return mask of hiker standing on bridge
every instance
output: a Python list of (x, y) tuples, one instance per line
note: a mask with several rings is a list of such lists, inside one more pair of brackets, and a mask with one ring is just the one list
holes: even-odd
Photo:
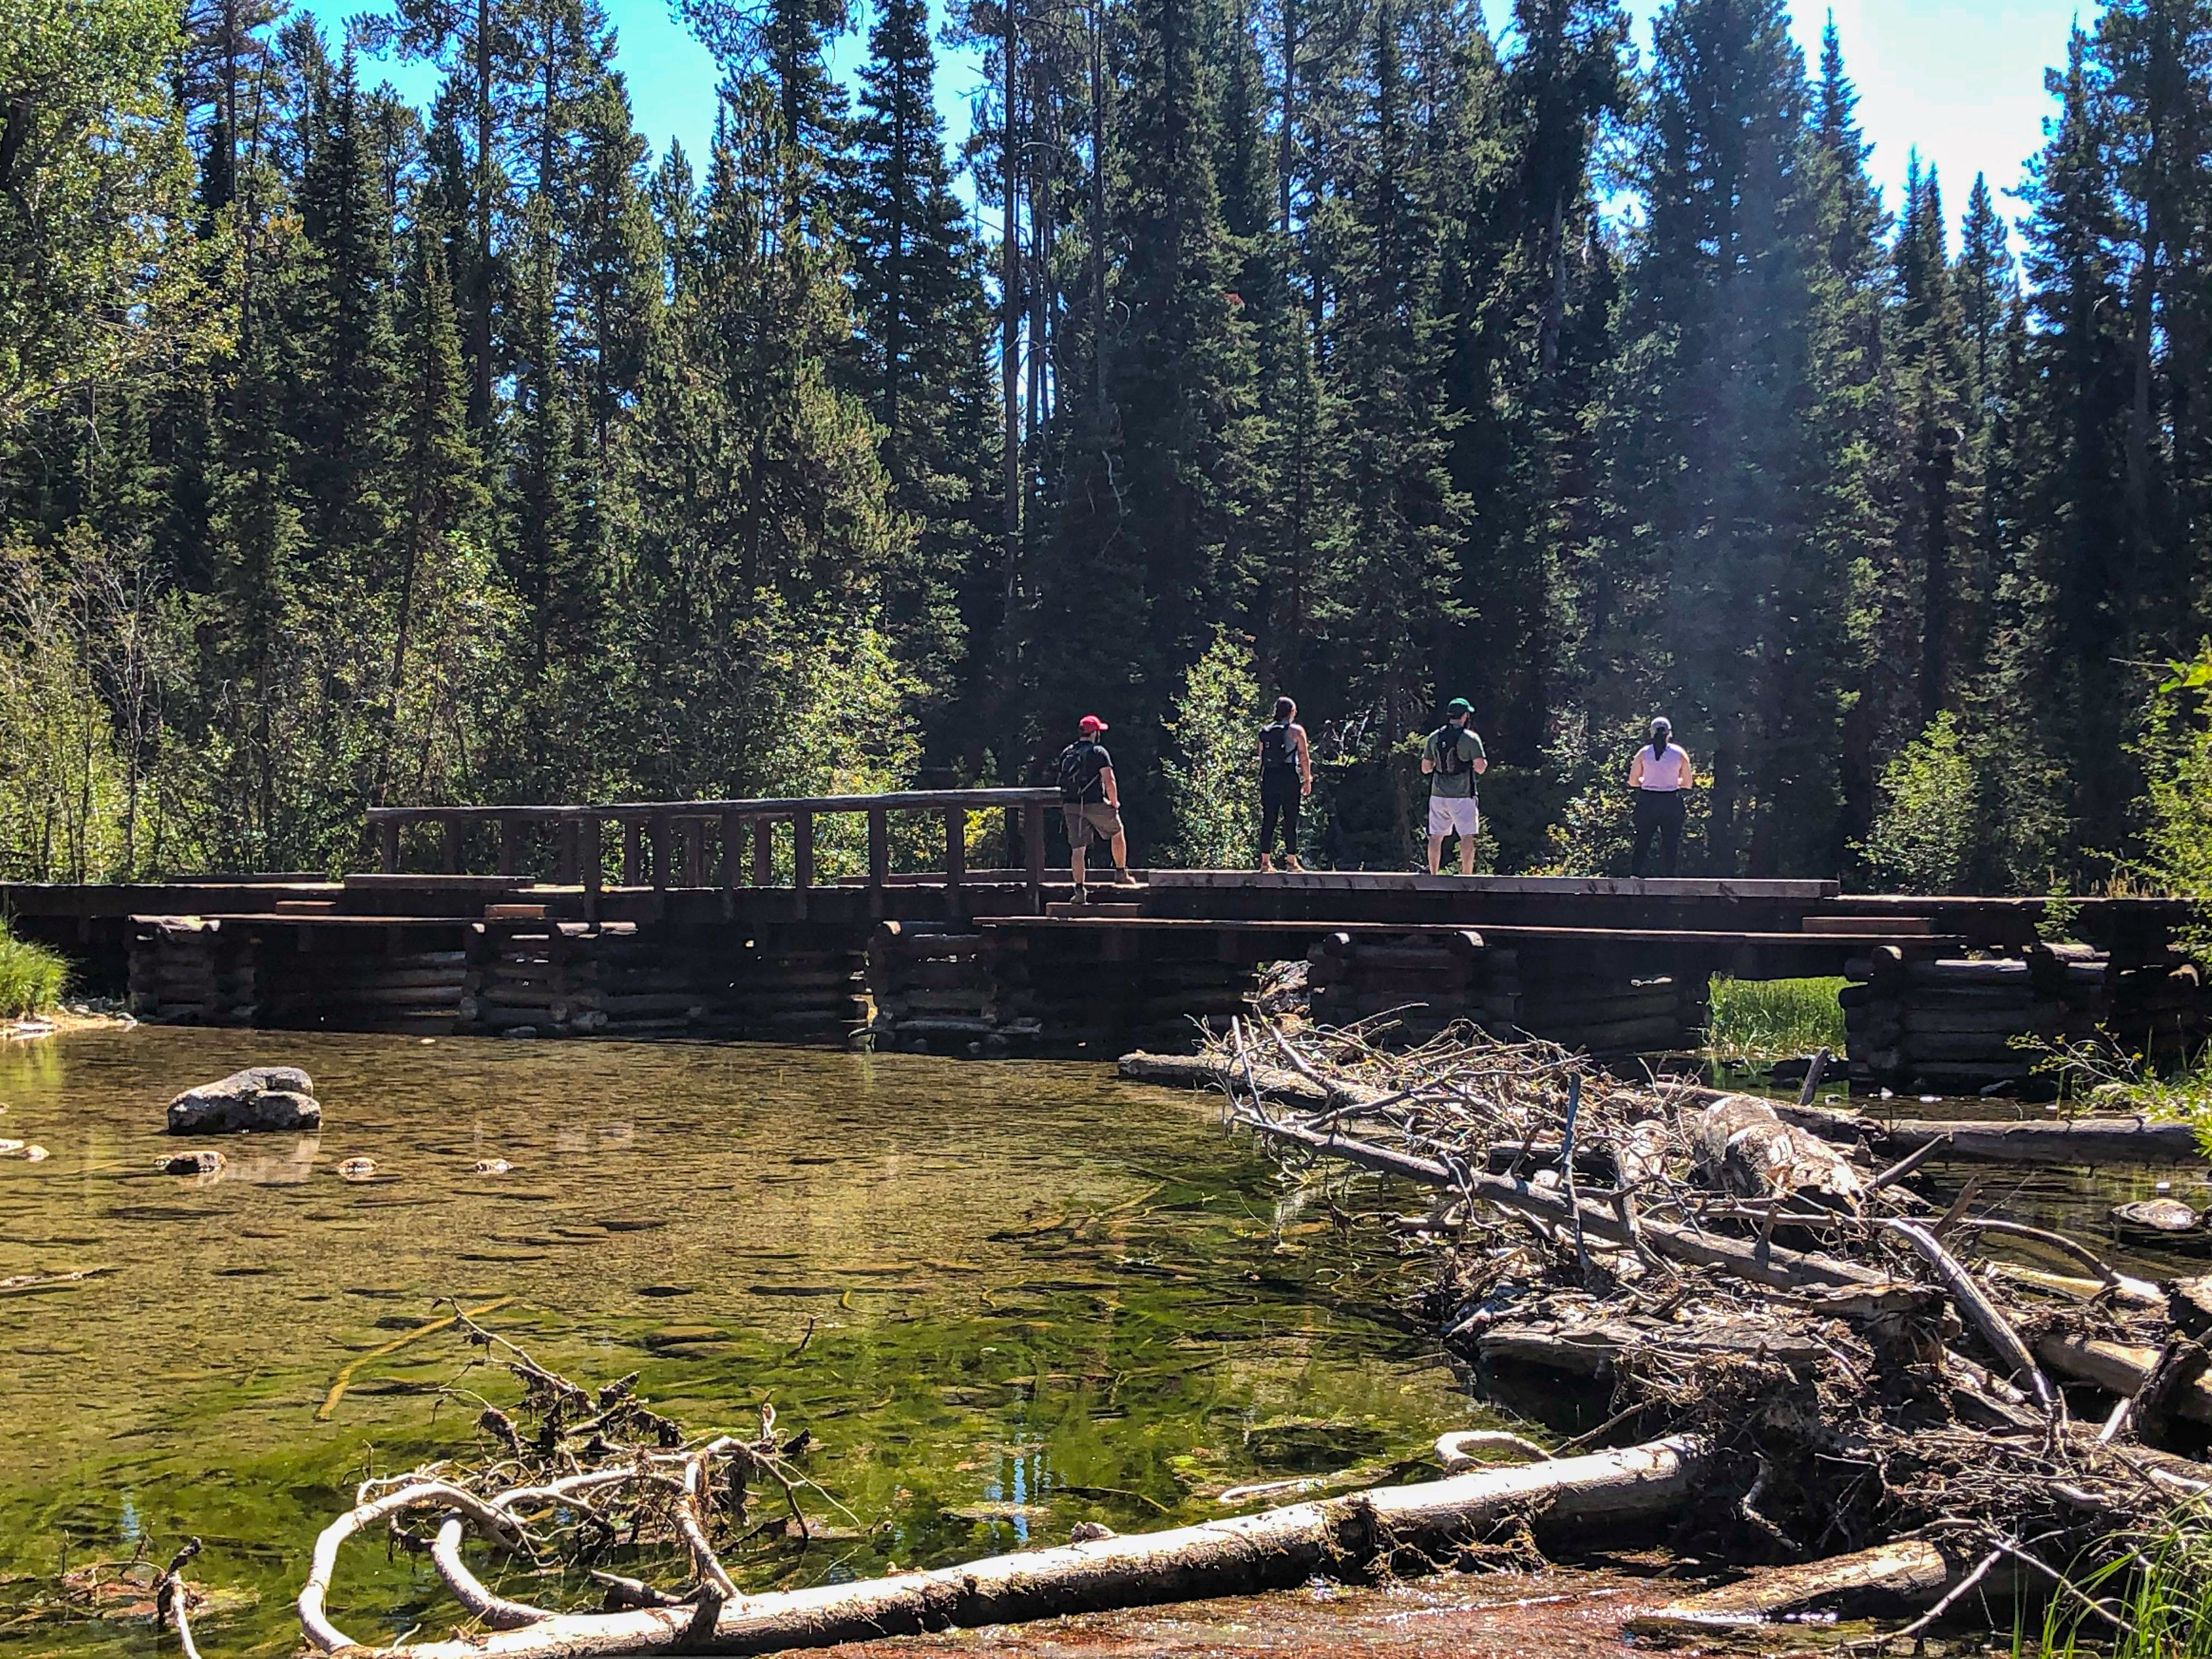
[(1259, 868), (1262, 873), (1273, 872), (1273, 853), (1278, 821), (1281, 823), (1285, 868), (1291, 872), (1304, 872), (1297, 854), (1298, 816), (1302, 801), (1312, 790), (1310, 750), (1306, 731), (1297, 720), (1296, 703), (1289, 696), (1279, 696), (1275, 702), (1273, 720), (1260, 730), (1258, 749), (1261, 765), (1261, 817)]
[(1107, 842), (1120, 884), (1134, 882), (1127, 868), (1126, 836), (1119, 811), (1118, 784), (1109, 752), (1097, 740), (1109, 726), (1096, 714), (1086, 714), (1079, 723), (1079, 738), (1061, 752), (1058, 770), (1065, 825), (1071, 852), (1071, 871), (1076, 903), (1085, 902), (1086, 850), (1093, 838)]
[(1655, 830), (1659, 837), (1661, 874), (1668, 878), (1675, 876), (1686, 811), (1686, 793), (1695, 780), (1686, 751), (1672, 743), (1670, 720), (1662, 716), (1651, 721), (1650, 742), (1637, 751), (1628, 779), (1633, 801), (1632, 819), (1635, 833), (1631, 874), (1640, 878), (1650, 873), (1649, 853)]
[(1421, 770), (1431, 779), (1428, 817), (1427, 868), (1431, 875), (1439, 874), (1443, 842), (1456, 833), (1461, 875), (1473, 876), (1480, 813), (1474, 779), (1488, 769), (1484, 744), (1471, 726), (1472, 706), (1462, 697), (1449, 703), (1444, 723), (1429, 736), (1424, 745)]

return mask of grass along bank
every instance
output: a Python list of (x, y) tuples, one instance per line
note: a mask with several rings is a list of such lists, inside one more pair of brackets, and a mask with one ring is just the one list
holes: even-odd
[(0, 1018), (15, 1018), (49, 1012), (57, 1006), (68, 984), (69, 963), (64, 957), (43, 945), (15, 937), (10, 932), (0, 928)]
[(1759, 1066), (1827, 1048), (1840, 1055), (1845, 1049), (1844, 1014), (1837, 995), (1846, 981), (1840, 977), (1775, 980), (1747, 980), (1717, 975), (1711, 983), (1707, 1048), (1722, 1064)]

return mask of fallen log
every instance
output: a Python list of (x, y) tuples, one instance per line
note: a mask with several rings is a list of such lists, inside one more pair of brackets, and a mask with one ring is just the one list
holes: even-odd
[(2191, 1124), (2150, 1122), (2139, 1118), (2087, 1119), (2070, 1122), (1938, 1121), (1902, 1121), (1884, 1124), (1874, 1120), (1864, 1121), (1864, 1133), (1890, 1153), (1902, 1153), (1947, 1134), (1952, 1142), (1943, 1157), (1976, 1161), (2042, 1164), (2118, 1163), (2154, 1164), (2205, 1162), (2206, 1154)]
[(1817, 1613), (1851, 1618), (1892, 1614), (1927, 1607), (1939, 1601), (1972, 1571), (1972, 1559), (1952, 1555), (1926, 1540), (1906, 1539), (1839, 1557), (1760, 1571), (1741, 1581), (1636, 1614), (1627, 1624), (1632, 1634), (1661, 1636), (1759, 1624)]
[[(2039, 1338), (2034, 1346), (2035, 1356), (2053, 1372), (2074, 1381), (2085, 1382), (2124, 1398), (2133, 1398), (2148, 1381), (2160, 1358), (2160, 1348), (2083, 1337), (2053, 1332)], [(2212, 1378), (2200, 1376), (2181, 1392), (2172, 1406), (2172, 1414), (2197, 1423), (2212, 1425)]]
[[(1566, 1531), (1665, 1515), (1690, 1500), (1705, 1467), (1706, 1448), (1696, 1439), (1673, 1438), (1616, 1451), (1479, 1472), (1179, 1528), (1000, 1556), (938, 1571), (726, 1601), (708, 1625), (694, 1606), (556, 1616), (524, 1627), (395, 1650), (408, 1659), (553, 1659), (666, 1652), (754, 1654), (1293, 1587), (1315, 1577), (1433, 1571), (1508, 1516), (1536, 1508), (1538, 1526)], [(301, 1597), (303, 1628), (325, 1653), (351, 1645), (322, 1613), (337, 1545), (354, 1530), (393, 1510), (389, 1498), (342, 1517), (318, 1540), (313, 1576)], [(421, 1504), (452, 1507), (480, 1520), (505, 1521), (450, 1487), (424, 1487)]]

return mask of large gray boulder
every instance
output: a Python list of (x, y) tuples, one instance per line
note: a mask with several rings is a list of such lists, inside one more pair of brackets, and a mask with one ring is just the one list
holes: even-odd
[(253, 1131), (295, 1131), (316, 1129), (321, 1122), (321, 1108), (313, 1095), (313, 1082), (304, 1071), (292, 1066), (256, 1066), (240, 1071), (221, 1080), (186, 1091), (174, 1098), (167, 1108), (167, 1132), (173, 1134), (206, 1134)]

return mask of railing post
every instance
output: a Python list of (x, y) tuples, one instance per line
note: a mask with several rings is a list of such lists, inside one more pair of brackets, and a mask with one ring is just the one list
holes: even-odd
[(380, 867), (384, 874), (396, 874), (399, 872), (402, 825), (398, 820), (386, 818), (379, 824), (380, 848)]
[(604, 877), (601, 819), (594, 813), (586, 815), (577, 827), (577, 855), (584, 892), (586, 920), (596, 921)]
[(463, 867), (465, 825), (463, 819), (457, 814), (447, 814), (441, 817), (442, 833), (442, 866), (445, 873), (454, 874), (461, 872)]
[(884, 807), (870, 808), (866, 815), (868, 847), (868, 882), (870, 912), (872, 916), (881, 917), (885, 912), (885, 890), (889, 872), (888, 812)]
[(946, 884), (949, 893), (956, 902), (965, 880), (965, 844), (967, 812), (964, 807), (955, 806), (946, 809), (945, 816), (945, 864)]
[(1024, 850), (1030, 914), (1042, 914), (1043, 909), (1043, 885), (1045, 838), (1045, 811), (1043, 803), (1033, 801), (1024, 804), (1023, 810)]
[(657, 892), (665, 892), (671, 884), (671, 814), (662, 811), (652, 814), (650, 823), (653, 885)]
[(793, 817), (793, 872), (797, 916), (803, 920), (807, 915), (809, 895), (814, 878), (813, 814), (802, 809)]
[(720, 817), (721, 864), (721, 884), (726, 890), (737, 889), (740, 883), (744, 826), (744, 817), (734, 812), (725, 811)]
[(622, 820), (622, 842), (620, 884), (626, 887), (640, 885), (641, 827), (635, 818), (626, 817)]
[(503, 876), (513, 876), (518, 872), (523, 824), (519, 819), (507, 816), (500, 819), (500, 845), (498, 873)]
[(580, 849), (581, 824), (571, 818), (561, 823), (556, 831), (556, 860), (554, 877), (556, 885), (575, 884), (581, 880)]
[(754, 819), (751, 867), (753, 885), (760, 889), (773, 885), (774, 820), (767, 817)]

